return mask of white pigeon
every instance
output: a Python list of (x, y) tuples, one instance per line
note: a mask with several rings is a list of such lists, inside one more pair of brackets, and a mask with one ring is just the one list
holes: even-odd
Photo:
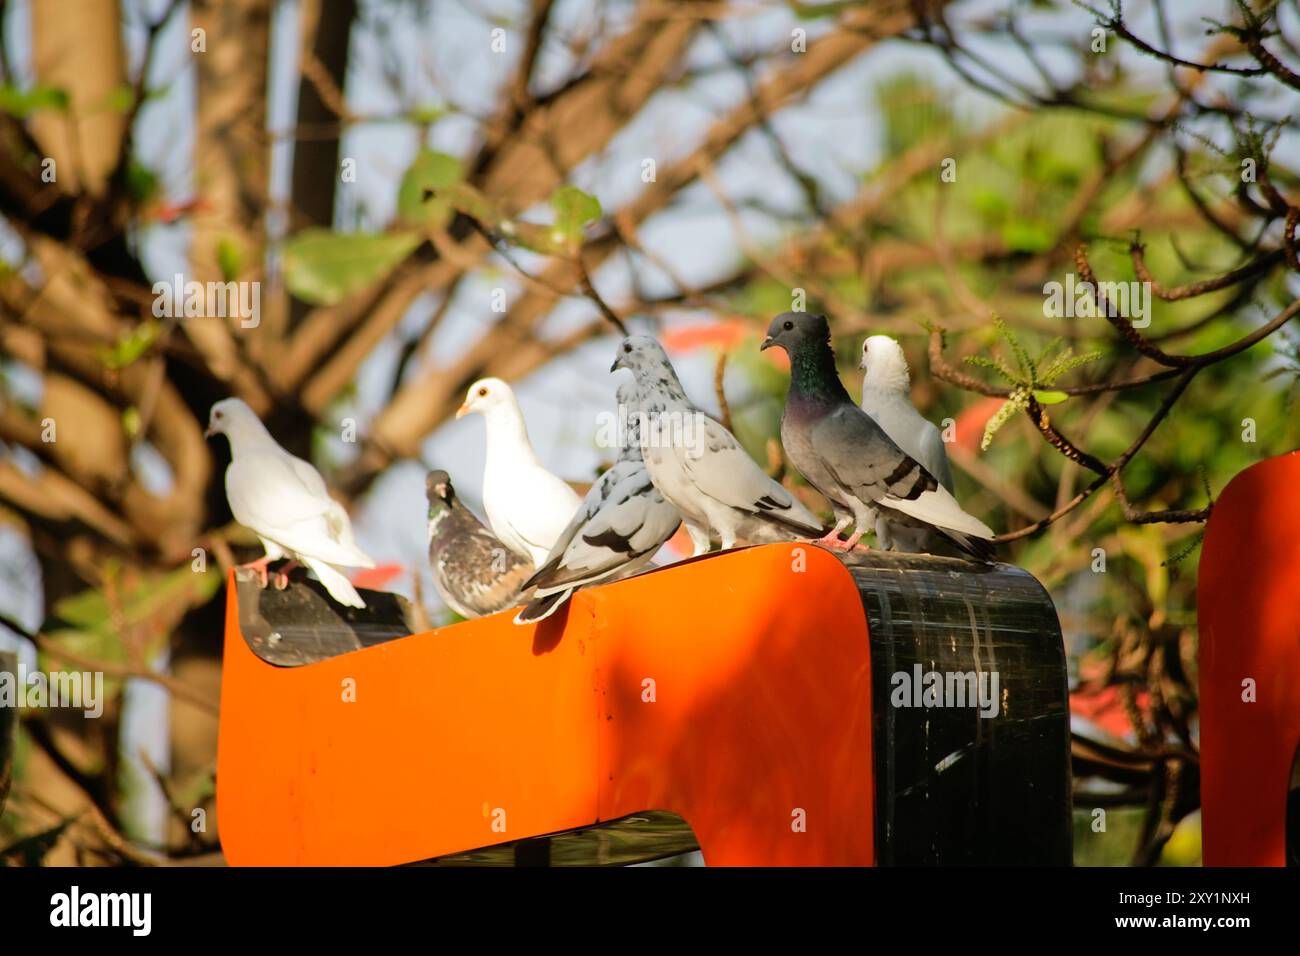
[(636, 378), (637, 410), (640, 414), (642, 454), (651, 479), (667, 501), (678, 509), (699, 555), (709, 551), (713, 534), (719, 537), (723, 551), (734, 547), (738, 539), (756, 543), (818, 538), (825, 532), (817, 518), (784, 488), (765, 473), (725, 427), (692, 405), (660, 343), (648, 335), (634, 335), (623, 338), (611, 370), (629, 368)]
[(235, 521), (253, 531), (262, 542), (266, 556), (246, 566), (259, 572), (264, 587), (267, 581), (267, 563), (289, 557), (312, 570), (333, 599), (342, 605), (364, 609), (365, 602), (340, 568), (350, 567), (373, 568), (375, 562), (356, 545), (347, 511), (328, 494), (323, 477), (311, 464), (286, 452), (275, 440), (249, 406), (238, 398), (229, 398), (213, 404), (206, 435), (225, 434), (230, 444), (232, 461), (225, 473), (226, 493)]
[(635, 390), (629, 382), (618, 388), (620, 421), (627, 420), (620, 437), (621, 448), (617, 461), (601, 475), (553, 548), (545, 564), (523, 584), (523, 589), (535, 588), (533, 600), (515, 616), (515, 624), (533, 623), (550, 616), (578, 587), (626, 577), (645, 567), (681, 524), (681, 517), (654, 486), (642, 458)]
[(537, 569), (544, 564), (550, 551), (581, 504), (581, 500), (569, 485), (542, 466), (532, 448), (520, 408), (512, 389), (499, 378), (485, 378), (470, 386), (465, 400), (456, 414), (457, 419), (475, 411), (484, 417), (486, 429), (486, 455), (482, 492), (482, 503), (492, 532), (512, 551), (531, 560)]
[[(910, 399), (910, 377), (906, 356), (897, 341), (887, 335), (872, 335), (863, 342), (860, 366), (864, 371), (861, 407), (907, 455), (919, 463), (950, 492), (954, 491), (952, 471), (940, 430), (920, 414)], [(882, 549), (909, 552), (932, 552), (940, 536), (927, 528), (907, 527), (878, 510), (875, 525), (878, 542)]]

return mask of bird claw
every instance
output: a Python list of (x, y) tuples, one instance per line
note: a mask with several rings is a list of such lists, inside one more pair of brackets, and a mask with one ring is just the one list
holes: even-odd
[(833, 531), (816, 540), (811, 543), (835, 550), (845, 550), (845, 544), (839, 537), (839, 531)]
[(290, 559), (276, 574), (275, 585), (278, 590), (283, 590), (287, 589), (290, 583), (290, 572), (301, 565), (296, 559)]
[(268, 565), (272, 559), (265, 557), (239, 566), (237, 567), (242, 570), (250, 570), (255, 572), (258, 576), (261, 588), (264, 589), (268, 586)]

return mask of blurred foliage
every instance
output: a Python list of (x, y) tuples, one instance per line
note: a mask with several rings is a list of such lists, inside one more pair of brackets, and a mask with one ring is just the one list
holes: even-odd
[[(154, 573), (113, 566), (104, 569), (104, 586), (87, 590), (56, 603), (54, 618), (47, 627), (47, 637), (53, 646), (82, 658), (120, 665), (153, 660), (166, 648), (173, 629), (186, 612), (211, 600), (224, 580), (215, 567), (199, 572), (188, 565), (170, 572)], [(57, 654), (42, 654), (42, 666), (53, 671), (61, 670), (64, 663)], [(109, 699), (121, 691), (121, 681), (106, 674), (105, 690)]]
[(313, 304), (334, 305), (380, 280), (408, 256), (421, 240), (419, 234), (412, 232), (384, 234), (338, 233), (328, 229), (310, 228), (299, 233), (285, 243), (283, 265), (286, 284), (296, 297)]
[[(1060, 388), (1123, 379), (1151, 370), (1103, 317), (1049, 313), (1044, 285), (1074, 271), (1073, 246), (1086, 243), (1091, 267), (1100, 281), (1131, 282), (1137, 279), (1129, 243), (1141, 240), (1150, 272), (1168, 289), (1236, 269), (1247, 255), (1202, 216), (1163, 160), (1115, 161), (1138, 135), (1121, 121), (1080, 111), (1046, 110), (1022, 117), (1004, 132), (957, 150), (954, 182), (928, 171), (891, 187), (886, 208), (863, 228), (796, 233), (770, 256), (798, 247), (800, 261), (817, 266), (798, 275), (808, 292), (807, 310), (830, 314), (842, 373), (856, 390), (860, 342), (867, 333), (893, 331), (909, 353), (916, 400), (930, 421), (958, 421), (956, 441), (975, 454), (985, 474), (1005, 479), (1047, 515), (1095, 478), (1050, 447), (1023, 413), (1031, 396), (1048, 408), (1054, 428), (1103, 462), (1112, 462), (1143, 432), (1172, 384), (1166, 380), (1112, 393), (1070, 396)], [(1195, 562), (1203, 535), (1202, 524), (1131, 524), (1108, 486), (1042, 533), (1004, 545), (1000, 556), (1029, 570), (1049, 587), (1061, 615), (1080, 694), (1117, 682), (1128, 713), (1121, 739), (1082, 724), (1117, 747), (1195, 746)], [(1280, 334), (1202, 371), (1123, 474), (1130, 499), (1139, 510), (1200, 509), (1237, 473), (1263, 459), (1300, 446), (1300, 420), (1291, 409), (1300, 381), (1300, 343)], [(1176, 354), (1202, 354), (1234, 342), (1278, 314), (1296, 295), (1285, 269), (1272, 269), (1254, 284), (1176, 301), (1153, 300), (1146, 335)], [(876, 86), (885, 155), (862, 181), (883, 181), (912, 150), (970, 135), (945, 93), (910, 72)], [(777, 426), (787, 376), (741, 347), (732, 356), (753, 390), (736, 416), (738, 433), (758, 460)], [(1195, 187), (1228, 198), (1236, 189), (1239, 158), (1275, 148), (1276, 132), (1242, 134), (1234, 125), (1231, 150), (1179, 133)], [(1076, 812), (1076, 862), (1085, 865), (1125, 865), (1134, 861), (1146, 810), (1112, 809), (1108, 834), (1095, 834)], [(786, 278), (761, 267), (728, 295), (727, 307), (760, 323), (791, 304)], [(999, 530), (1013, 531), (1029, 521), (1018, 505), (959, 466), (957, 495), (966, 508)], [(942, 328), (949, 365), (965, 364), (987, 383), (1012, 389), (1009, 399), (985, 399), (927, 375), (926, 344), (931, 328)], [(1165, 865), (1196, 865), (1200, 861), (1199, 815), (1171, 822), (1168, 841), (1154, 850)], [(939, 250), (935, 256), (896, 254), (902, 265), (874, 271), (862, 267), (864, 250)], [(1106, 101), (1147, 108), (1153, 95), (1116, 88)], [(1142, 206), (1141, 229), (1111, 230)], [(1158, 692), (1159, 713), (1145, 691)]]

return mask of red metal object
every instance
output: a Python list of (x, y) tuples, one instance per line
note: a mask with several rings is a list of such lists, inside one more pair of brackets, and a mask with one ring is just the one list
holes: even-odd
[(1207, 866), (1280, 866), (1285, 864), (1287, 797), (1300, 739), (1300, 452), (1294, 452), (1252, 466), (1233, 479), (1215, 503), (1204, 541), (1198, 580), (1203, 831), (1203, 856)]
[(568, 611), (531, 628), (514, 626), (509, 612), (384, 643), (300, 667), (278, 668), (255, 656), (240, 631), (233, 577), (229, 583), (218, 766), (218, 814), (225, 856), (235, 865), (395, 865), (575, 828), (647, 810), (672, 810), (690, 823), (709, 865), (870, 865), (874, 860), (873, 756), (870, 653), (861, 599), (848, 570), (819, 547), (775, 545), (718, 555), (576, 594)]

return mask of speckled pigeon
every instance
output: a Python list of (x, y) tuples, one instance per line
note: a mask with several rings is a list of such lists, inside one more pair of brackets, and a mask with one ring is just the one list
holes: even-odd
[(649, 335), (631, 335), (621, 341), (612, 369), (629, 368), (635, 377), (643, 456), (651, 479), (667, 501), (678, 510), (694, 544), (696, 555), (707, 552), (716, 533), (724, 550), (734, 547), (739, 538), (753, 543), (818, 538), (824, 530), (818, 521), (792, 494), (766, 474), (725, 427), (692, 405), (661, 345)]
[(428, 508), (429, 556), (435, 587), (445, 603), (463, 618), (473, 618), (493, 613), (514, 605), (520, 600), (523, 582), (534, 570), (531, 561), (505, 547), (458, 498), (446, 470), (433, 470), (426, 477)]
[(583, 504), (553, 548), (545, 564), (525, 583), (525, 588), (535, 588), (533, 600), (514, 619), (518, 624), (533, 623), (549, 616), (579, 587), (628, 576), (643, 568), (680, 525), (681, 517), (654, 486), (643, 461), (634, 387), (626, 383), (618, 388), (619, 420), (627, 422), (618, 459), (592, 486)]

